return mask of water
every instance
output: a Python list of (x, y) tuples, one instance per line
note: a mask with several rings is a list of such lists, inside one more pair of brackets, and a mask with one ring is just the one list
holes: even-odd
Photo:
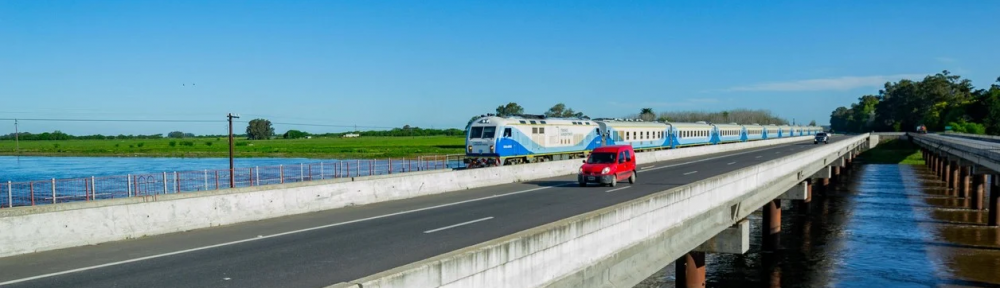
[[(825, 196), (815, 195), (808, 213), (801, 212), (793, 205), (783, 204), (782, 250), (772, 253), (759, 253), (760, 213), (751, 215), (752, 245), (750, 252), (744, 255), (710, 254), (706, 258), (708, 287), (1000, 287), (1000, 228), (985, 226), (986, 213), (962, 208), (963, 201), (947, 195), (944, 184), (923, 166), (889, 165), (861, 165)], [(674, 266), (670, 265), (636, 287), (673, 287)]]
[[(165, 158), (113, 157), (30, 157), (0, 156), (0, 180), (18, 182), (51, 179), (74, 178), (110, 176), (115, 175), (140, 174), (181, 171), (221, 170), (229, 168), (229, 158)], [(320, 160), (301, 158), (234, 158), (236, 167), (272, 166), (305, 163), (315, 163)]]

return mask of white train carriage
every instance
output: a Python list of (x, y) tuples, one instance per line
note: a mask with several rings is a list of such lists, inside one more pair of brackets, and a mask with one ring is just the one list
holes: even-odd
[(744, 125), (745, 133), (745, 141), (750, 141), (761, 140), (765, 139), (764, 134), (765, 136), (765, 126), (756, 123), (749, 125)]
[(604, 119), (598, 119), (598, 124), (605, 138), (603, 144), (610, 145), (631, 145), (635, 151), (644, 151), (664, 149), (671, 147), (671, 141), (669, 134), (671, 126), (669, 124), (654, 122), (633, 121)]
[(744, 127), (735, 123), (728, 124), (714, 124), (714, 136), (711, 142), (715, 144), (747, 141), (744, 137), (745, 133)]
[(688, 123), (679, 123), (674, 122), (670, 123), (672, 130), (672, 136), (673, 148), (687, 146), (702, 145), (711, 144), (712, 136), (713, 126), (704, 122)]

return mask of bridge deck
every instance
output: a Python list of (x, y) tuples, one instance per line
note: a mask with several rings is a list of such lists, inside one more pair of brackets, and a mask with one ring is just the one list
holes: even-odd
[(0, 283), (35, 277), (39, 278), (17, 283), (10, 287), (178, 287), (315, 287), (351, 280), (537, 226), (764, 162), (775, 157), (804, 152), (818, 146), (808, 142), (791, 144), (642, 165), (637, 185), (622, 183), (617, 187), (576, 187), (575, 176), (568, 176), (369, 205), (139, 239), (4, 258), (0, 258)]

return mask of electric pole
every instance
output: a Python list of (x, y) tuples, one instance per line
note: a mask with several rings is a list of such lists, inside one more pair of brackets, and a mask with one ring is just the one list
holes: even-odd
[(14, 120), (15, 128), (15, 138), (16, 148), (15, 152), (19, 155), (19, 139), (18, 120), (16, 119)]
[(229, 176), (230, 188), (235, 188), (234, 169), (234, 146), (233, 123), (233, 119), (236, 118), (238, 119), (240, 117), (237, 115), (233, 115), (231, 112), (227, 115), (229, 127), (229, 168), (230, 166)]

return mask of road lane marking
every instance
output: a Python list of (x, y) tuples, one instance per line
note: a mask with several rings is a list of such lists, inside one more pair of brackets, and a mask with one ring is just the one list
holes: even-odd
[(699, 171), (693, 171), (685, 173), (682, 175), (689, 175), (697, 173)]
[(649, 165), (651, 166), (641, 167), (640, 170), (652, 169), (650, 168), (652, 168), (656, 166), (657, 165)]
[(758, 157), (754, 157), (757, 159), (762, 158), (762, 156), (756, 156)]
[(775, 152), (775, 154), (779, 154), (782, 152), (779, 151), (777, 152)]
[[(645, 170), (643, 171), (649, 171), (656, 170), (673, 167), (685, 165), (713, 160), (740, 155), (753, 153), (760, 152), (768, 150), (775, 149), (775, 147), (766, 147), (759, 149), (748, 151), (724, 155), (713, 157), (697, 160), (681, 163), (663, 166), (658, 167)], [(760, 158), (761, 156), (756, 157)]]
[(444, 230), (461, 226), (471, 224), (488, 220), (495, 218), (491, 216), (492, 217), (480, 218), (482, 219), (473, 220), (448, 226), (435, 229), (426, 231), (422, 232), (426, 234), (427, 234), (436, 232)]
[(733, 161), (735, 162), (731, 162), (726, 165), (732, 165), (738, 162)]
[(577, 183), (535, 188), (503, 194), (488, 196), (467, 200), (399, 212), (365, 218), (302, 229), (263, 236), (258, 235), (257, 237), (194, 248), (148, 256), (91, 266), (46, 274), (3, 282), (0, 285), (2, 286), (68, 274), (130, 263), (176, 255), (221, 247), (244, 243), (288, 235), (345, 225), (384, 218), (452, 206), (473, 202), (514, 195), (559, 187), (565, 187), (577, 185)]
[(631, 188), (631, 186), (625, 186), (627, 187), (618, 188), (605, 191), (607, 193), (608, 193), (621, 190)]

